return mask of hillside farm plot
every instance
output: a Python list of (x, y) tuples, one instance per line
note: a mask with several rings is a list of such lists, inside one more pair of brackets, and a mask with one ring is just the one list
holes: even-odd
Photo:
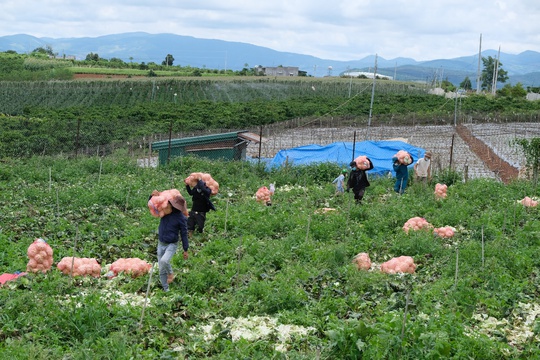
[(526, 160), (522, 151), (519, 146), (511, 145), (515, 139), (530, 139), (536, 137), (540, 137), (540, 123), (485, 123), (483, 124), (464, 124), (471, 132), (475, 137), (482, 141), (494, 151), (494, 153), (510, 164), (518, 169), (526, 165)]
[[(357, 142), (368, 140), (377, 141), (395, 139), (405, 141), (415, 146), (420, 147), (433, 153), (433, 162), (435, 172), (449, 167), (451, 162), (452, 169), (463, 171), (467, 168), (468, 178), (498, 178), (470, 148), (468, 144), (457, 134), (453, 126), (449, 125), (441, 125), (439, 126), (378, 126), (367, 128), (311, 128), (291, 129), (281, 132), (263, 134), (264, 141), (261, 145), (261, 157), (274, 157), (276, 153), (282, 150), (311, 144), (326, 145), (336, 142), (353, 142), (355, 130)], [(259, 144), (249, 144), (248, 149), (248, 156), (258, 157), (259, 149)], [(360, 153), (362, 149), (356, 149)], [(417, 154), (412, 155), (417, 158)]]

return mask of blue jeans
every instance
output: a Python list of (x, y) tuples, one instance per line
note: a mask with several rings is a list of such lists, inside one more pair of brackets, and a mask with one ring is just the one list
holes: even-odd
[(405, 177), (401, 179), (396, 179), (396, 181), (394, 187), (394, 191), (400, 194), (404, 194), (403, 193), (407, 187), (408, 177)]
[(178, 243), (171, 243), (169, 244), (161, 242), (158, 242), (157, 252), (157, 256), (159, 268), (159, 275), (162, 286), (165, 291), (167, 291), (169, 286), (167, 282), (168, 275), (173, 273), (172, 267), (170, 263), (172, 258), (176, 252), (178, 247)]

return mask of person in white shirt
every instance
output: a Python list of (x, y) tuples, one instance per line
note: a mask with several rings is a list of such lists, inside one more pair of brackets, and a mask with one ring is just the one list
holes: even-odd
[(416, 175), (416, 180), (425, 184), (431, 179), (431, 156), (432, 156), (431, 152), (427, 151), (424, 156), (417, 161), (414, 166), (414, 170)]

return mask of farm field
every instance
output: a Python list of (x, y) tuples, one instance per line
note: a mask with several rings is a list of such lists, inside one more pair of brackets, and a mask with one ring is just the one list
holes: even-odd
[[(54, 267), (45, 274), (29, 274), (0, 286), (0, 358), (13, 359), (234, 359), (239, 358), (318, 359), (537, 358), (540, 354), (537, 327), (540, 310), (538, 299), (538, 210), (519, 203), (525, 196), (538, 197), (538, 189), (529, 182), (518, 181), (505, 185), (492, 178), (476, 178), (464, 184), (441, 171), (427, 187), (413, 182), (402, 197), (392, 192), (392, 178), (373, 179), (362, 205), (354, 204), (350, 192), (337, 197), (331, 182), (340, 168), (326, 164), (268, 171), (254, 163), (214, 161), (187, 157), (166, 167), (141, 168), (130, 158), (110, 156), (76, 159), (51, 157), (11, 160), (0, 171), (0, 271), (8, 273), (26, 269), (28, 247), (37, 236), (46, 239), (54, 251)], [(155, 264), (157, 219), (147, 209), (148, 194), (154, 189), (182, 188), (183, 180), (191, 171), (209, 172), (221, 185), (213, 200), (219, 210), (208, 214), (206, 233), (191, 238), (188, 261), (177, 255), (172, 262), (178, 276), (167, 294), (161, 290), (154, 273), (135, 278), (124, 273), (110, 280), (106, 275), (111, 263), (121, 258), (139, 258)], [(72, 256), (97, 259), (102, 268), (100, 277), (69, 277), (55, 268), (62, 258)], [(434, 235), (432, 229), (405, 232), (403, 226), (412, 217), (422, 217), (435, 228), (450, 226), (456, 231), (449, 239)], [(382, 272), (384, 262), (404, 255), (414, 259), (415, 273), (391, 274)], [(277, 184), (271, 207), (256, 202), (254, 195), (259, 186)], [(360, 271), (351, 260), (360, 252), (369, 253), (371, 265), (368, 271)], [(447, 198), (439, 200), (432, 194), (435, 182), (448, 184)]]
[[(453, 125), (438, 125), (430, 126), (419, 125), (415, 126), (372, 126), (369, 130), (365, 128), (313, 128), (291, 129), (281, 132), (263, 134), (264, 141), (261, 147), (262, 157), (273, 157), (279, 150), (312, 144), (326, 145), (336, 142), (353, 142), (355, 130), (357, 141), (371, 140), (376, 141), (394, 139), (398, 139), (433, 152), (434, 171), (439, 171), (447, 168), (452, 157), (452, 168), (460, 172), (464, 172), (467, 166), (468, 178), (498, 178), (498, 174), (487, 167), (485, 163), (457, 133)], [(540, 136), (540, 123), (486, 123), (484, 124), (462, 124), (467, 128), (480, 140), (488, 146), (502, 159), (518, 169), (525, 165), (525, 158), (518, 148), (512, 145), (512, 141), (516, 138), (523, 138), (528, 139)], [(258, 144), (249, 144), (248, 151), (249, 156), (257, 156), (259, 149)], [(361, 148), (356, 150), (361, 153)]]
[[(509, 143), (516, 137), (536, 137), (540, 129), (534, 122), (449, 125), (452, 111), (437, 98), (417, 96), (419, 89), (379, 102), (391, 117), (393, 126), (296, 128), (278, 131), (266, 125), (261, 156), (272, 157), (279, 150), (309, 144), (327, 144), (338, 141), (369, 140), (401, 139), (433, 152), (434, 178), (426, 185), (412, 181), (403, 196), (393, 192), (393, 178), (372, 178), (362, 203), (355, 203), (351, 193), (336, 194), (332, 181), (341, 170), (335, 163), (268, 169), (260, 162), (215, 160), (186, 156), (162, 166), (141, 166), (136, 158), (146, 157), (146, 146), (132, 146), (133, 123), (125, 121), (138, 114), (141, 124), (157, 120), (136, 134), (142, 137), (152, 131), (180, 135), (195, 118), (203, 126), (213, 119), (219, 124), (225, 112), (207, 113), (212, 104), (228, 100), (254, 127), (282, 118), (310, 119), (337, 107), (332, 101), (323, 110), (320, 95), (346, 97), (347, 81), (325, 83), (257, 81), (245, 85), (235, 81), (115, 80), (9, 84), (3, 88), (5, 108), (17, 114), (47, 103), (60, 125), (65, 119), (56, 109), (74, 106), (92, 126), (85, 132), (87, 140), (106, 139), (122, 122), (128, 124), (126, 133), (110, 139), (118, 143), (102, 156), (88, 143), (73, 147), (77, 150), (87, 146), (93, 150), (73, 155), (72, 147), (45, 153), (53, 143), (39, 133), (49, 129), (34, 127), (41, 122), (27, 122), (24, 133), (6, 126), (10, 149), (25, 140), (43, 147), (29, 147), (24, 156), (3, 156), (0, 171), (0, 273), (11, 275), (30, 269), (30, 244), (37, 238), (45, 239), (54, 251), (52, 268), (43, 274), (30, 272), (0, 286), (0, 359), (64, 360), (215, 359), (388, 359), (392, 360), (443, 359), (540, 359), (540, 227), (538, 218), (540, 191), (537, 184), (522, 179), (506, 183), (485, 161), (504, 159), (516, 167), (525, 160)], [(212, 199), (218, 210), (207, 214), (205, 233), (192, 236), (187, 260), (178, 252), (171, 261), (176, 275), (169, 292), (163, 292), (156, 275), (157, 218), (150, 213), (147, 202), (152, 191), (178, 188), (185, 196), (184, 179), (192, 172), (207, 172), (220, 183), (219, 192)], [(95, 260), (101, 271), (94, 277), (61, 272), (57, 265), (70, 256)], [(129, 273), (110, 274), (112, 262), (136, 258), (149, 262), (151, 271), (135, 278)], [(300, 99), (267, 112), (262, 104), (297, 96), (315, 99), (304, 114), (285, 112), (307, 102)], [(337, 124), (360, 123), (360, 105), (336, 115)], [(276, 184), (271, 207), (257, 202), (255, 194), (260, 187)], [(140, 107), (135, 114), (120, 112), (114, 117), (103, 111), (117, 103)], [(435, 120), (438, 125), (395, 126), (394, 115), (401, 120), (412, 116), (418, 123)], [(464, 129), (493, 150), (486, 156), (464, 133)], [(407, 258), (407, 272), (392, 269), (387, 261)], [(447, 185), (447, 197), (439, 198), (433, 193), (437, 183)], [(357, 255), (369, 256), (369, 264), (361, 270), (354, 261)], [(188, 126), (185, 133), (198, 130), (217, 131), (218, 127)], [(413, 219), (424, 221), (423, 230), (405, 227)], [(367, 92), (369, 82), (358, 82), (355, 93)], [(243, 108), (240, 103), (258, 98), (265, 101)], [(248, 154), (258, 156), (259, 145), (250, 144)], [(59, 144), (75, 144), (79, 137), (69, 136)], [(8, 118), (5, 124), (26, 124), (22, 115), (18, 123)], [(198, 110), (183, 119), (186, 109)], [(533, 118), (527, 112), (513, 118)], [(469, 181), (460, 181), (465, 168)], [(506, 98), (494, 108), (504, 108)], [(439, 109), (426, 114), (422, 109)]]

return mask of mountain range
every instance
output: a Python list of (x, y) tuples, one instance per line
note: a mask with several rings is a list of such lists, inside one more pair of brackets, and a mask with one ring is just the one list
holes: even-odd
[[(254, 67), (260, 65), (264, 67), (279, 66), (294, 66), (312, 76), (338, 76), (350, 71), (365, 71), (372, 72), (377, 59), (377, 73), (401, 80), (414, 81), (429, 81), (446, 79), (456, 85), (463, 81), (468, 76), (475, 87), (478, 70), (478, 54), (456, 58), (421, 61), (403, 57), (388, 59), (373, 55), (361, 59), (345, 61), (318, 58), (310, 55), (278, 51), (268, 48), (251, 44), (171, 34), (152, 34), (141, 32), (133, 32), (95, 37), (59, 38), (37, 37), (25, 34), (10, 35), (0, 37), (0, 51), (14, 50), (19, 53), (27, 53), (39, 47), (49, 46), (60, 56), (74, 56), (78, 60), (84, 60), (89, 53), (97, 54), (102, 58), (119, 58), (126, 62), (148, 63), (153, 62), (160, 64), (168, 54), (173, 55), (175, 65), (214, 69), (239, 70), (245, 67)], [(540, 86), (540, 52), (525, 51), (516, 55), (500, 52), (500, 61), (502, 68), (508, 72), (509, 79), (507, 83), (514, 85), (519, 82), (525, 86)], [(486, 57), (491, 56), (496, 59), (498, 54), (496, 50), (483, 50), (481, 56)]]

